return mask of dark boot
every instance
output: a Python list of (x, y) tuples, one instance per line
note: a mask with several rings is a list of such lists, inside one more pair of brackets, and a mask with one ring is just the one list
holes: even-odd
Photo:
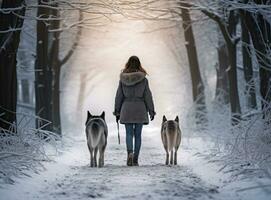
[(138, 156), (134, 155), (133, 160), (133, 165), (135, 166), (139, 166), (138, 161)]
[(128, 153), (127, 160), (127, 166), (133, 166), (133, 153)]

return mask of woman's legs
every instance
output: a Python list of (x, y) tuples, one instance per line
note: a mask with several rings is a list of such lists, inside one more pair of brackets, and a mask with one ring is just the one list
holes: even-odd
[(135, 124), (135, 128), (134, 132), (135, 138), (135, 142), (134, 157), (134, 162), (137, 163), (138, 163), (138, 158), (141, 146), (141, 136), (143, 124)]
[(127, 164), (128, 166), (132, 166), (133, 164), (133, 140), (134, 128), (134, 124), (125, 124), (126, 132), (126, 138), (127, 154), (128, 152), (127, 159)]
[(134, 124), (130, 124), (132, 123), (128, 124), (125, 124), (126, 134), (126, 143), (127, 151), (128, 153), (132, 153), (133, 151), (133, 140), (134, 128)]
[[(128, 155), (127, 162), (127, 166), (128, 165), (132, 164), (128, 161), (131, 160), (128, 158), (132, 156), (128, 156), (134, 152), (133, 159), (134, 164), (137, 165), (138, 165), (138, 158), (141, 146), (141, 136), (143, 124), (135, 124), (129, 123), (131, 124), (125, 124), (126, 132), (126, 143)], [(134, 150), (133, 149), (133, 137), (135, 137), (135, 141)]]

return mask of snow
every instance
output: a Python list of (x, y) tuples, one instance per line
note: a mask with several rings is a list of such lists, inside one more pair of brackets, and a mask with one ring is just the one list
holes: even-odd
[[(220, 199), (224, 200), (231, 199), (268, 199), (269, 192), (263, 189), (245, 190), (245, 188), (252, 186), (259, 186), (265, 182), (240, 181), (227, 184), (231, 180), (230, 174), (219, 172), (216, 164), (210, 163), (202, 157), (197, 155), (198, 148), (195, 146), (205, 146), (205, 151), (210, 150), (212, 144), (197, 138), (183, 140), (178, 156), (179, 165), (175, 166), (164, 166), (165, 154), (160, 139), (159, 130), (153, 127), (144, 129), (143, 134), (142, 149), (139, 162), (140, 167), (126, 167), (126, 149), (124, 141), (124, 131), (121, 132), (121, 145), (118, 145), (116, 132), (111, 132), (105, 156), (105, 168), (90, 168), (89, 163), (89, 154), (84, 136), (74, 139), (65, 141), (70, 145), (66, 145), (59, 156), (55, 158), (55, 162), (45, 163), (46, 170), (26, 178), (21, 178), (13, 185), (6, 185), (0, 188), (1, 199), (9, 200), (26, 199), (64, 199), (85, 199), (89, 198), (112, 199)], [(115, 126), (115, 124), (110, 124), (109, 127)]]
[(120, 146), (117, 143), (117, 136), (109, 136), (109, 142), (106, 153), (106, 162), (104, 168), (89, 168), (89, 154), (84, 138), (73, 141), (73, 146), (69, 147), (68, 146), (64, 154), (56, 158), (55, 163), (50, 163), (46, 164), (46, 171), (27, 179), (21, 179), (14, 185), (10, 186), (6, 186), (5, 190), (1, 192), (1, 197), (6, 200), (13, 199), (80, 199), (100, 197), (106, 199), (166, 199), (170, 197), (173, 199), (187, 198), (194, 199), (207, 199), (216, 194), (217, 190), (214, 186), (205, 182), (195, 174), (193, 172), (187, 161), (189, 155), (188, 150), (185, 154), (181, 148), (179, 158), (180, 165), (171, 167), (164, 165), (165, 153), (162, 148), (160, 137), (153, 139), (154, 135), (158, 136), (158, 129), (153, 132), (144, 132), (143, 145), (140, 160), (140, 167), (126, 167), (126, 156), (124, 138), (120, 138), (122, 142)]
[[(29, 177), (18, 177), (13, 185), (0, 185), (0, 198), (4, 200), (31, 199), (87, 199), (91, 198), (108, 199), (210, 199), (232, 200), (239, 199), (252, 200), (256, 199), (265, 200), (270, 198), (270, 179), (257, 177), (249, 179), (237, 178), (231, 169), (221, 170), (223, 163), (214, 161), (220, 158), (213, 154), (217, 144), (213, 138), (219, 134), (228, 134), (227, 123), (223, 121), (224, 114), (213, 114), (210, 123), (213, 127), (217, 126), (217, 116), (221, 121), (221, 130), (217, 133), (215, 129), (207, 136), (206, 131), (199, 137), (194, 133), (188, 118), (192, 103), (189, 73), (186, 60), (180, 59), (186, 57), (185, 49), (180, 31), (174, 29), (165, 31), (152, 32), (147, 34), (142, 32), (156, 25), (140, 21), (127, 21), (122, 19), (121, 23), (113, 23), (96, 30), (84, 30), (79, 48), (69, 63), (62, 72), (61, 95), (61, 103), (63, 130), (63, 145), (58, 156), (53, 157), (54, 162), (44, 162), (45, 170), (34, 173)], [(138, 55), (149, 74), (148, 78), (153, 93), (157, 114), (156, 118), (150, 125), (143, 128), (142, 149), (139, 161), (140, 167), (126, 167), (126, 159), (125, 133), (123, 126), (120, 127), (121, 135), (121, 145), (118, 144), (115, 120), (112, 114), (115, 94), (120, 72), (129, 56), (134, 54)], [(105, 154), (105, 168), (89, 168), (89, 154), (83, 129), (88, 109), (94, 114), (99, 114), (105, 110), (109, 131), (108, 145)], [(164, 166), (165, 155), (160, 136), (160, 125), (164, 113), (169, 120), (179, 114), (183, 137), (181, 146), (178, 152), (178, 166)], [(166, 43), (169, 39), (184, 46), (178, 48), (179, 52), (178, 56), (172, 52), (172, 44)], [(213, 52), (201, 62), (212, 60)], [(210, 70), (211, 66), (207, 66), (206, 71)], [(212, 51), (206, 47), (205, 52)], [(172, 38), (181, 36), (179, 40)]]

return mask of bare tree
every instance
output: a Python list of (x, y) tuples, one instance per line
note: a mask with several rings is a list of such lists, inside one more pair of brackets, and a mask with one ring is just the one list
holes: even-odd
[[(49, 130), (61, 134), (60, 100), (60, 91), (61, 71), (62, 67), (66, 64), (73, 54), (78, 46), (81, 33), (83, 27), (100, 26), (107, 21), (110, 21), (110, 15), (117, 13), (116, 9), (113, 4), (99, 1), (75, 3), (77, 2), (53, 1), (54, 2), (48, 1), (39, 1), (37, 21), (37, 45), (36, 68), (36, 115), (47, 120), (52, 122), (52, 125), (45, 127)], [(76, 29), (75, 36), (69, 50), (65, 50), (66, 54), (64, 56), (60, 49), (61, 39), (61, 34), (70, 29)], [(79, 13), (77, 20), (71, 20), (74, 22), (68, 22), (65, 17), (69, 18), (72, 16), (71, 11)], [(83, 13), (91, 17), (83, 17)], [(44, 54), (39, 52), (44, 51)], [(63, 14), (64, 10), (67, 12)], [(39, 127), (41, 124), (37, 124)]]
[[(263, 10), (259, 10), (258, 12), (249, 11), (249, 10), (244, 9), (242, 16), (245, 21), (251, 36), (252, 40), (259, 66), (260, 84), (260, 91), (262, 99), (262, 103), (263, 117), (270, 116), (271, 92), (270, 90), (271, 86), (270, 79), (271, 81), (271, 60), (270, 56), (271, 42), (271, 25), (267, 19), (268, 11)], [(270, 2), (266, 0), (254, 0), (255, 6), (259, 6), (259, 8), (263, 5), (270, 5)]]
[[(55, 19), (51, 21), (52, 38), (53, 38), (50, 50), (50, 55), (49, 64), (52, 68), (53, 73), (52, 86), (52, 121), (53, 131), (56, 133), (61, 134), (61, 127), (60, 104), (60, 83), (61, 69), (71, 57), (75, 51), (78, 45), (82, 27), (78, 26), (75, 39), (74, 40), (72, 45), (63, 58), (60, 58), (60, 36), (62, 31), (53, 31), (55, 30), (59, 30), (60, 28), (60, 20), (58, 19), (60, 16), (59, 12), (57, 9), (53, 9), (51, 14)], [(81, 10), (79, 8), (78, 13), (79, 11), (79, 16), (78, 20), (79, 22), (83, 20), (83, 14)], [(54, 4), (55, 8), (58, 8), (58, 3)]]
[(216, 99), (223, 103), (228, 104), (229, 102), (229, 87), (227, 70), (229, 66), (228, 55), (227, 48), (224, 38), (223, 40), (223, 36), (219, 35), (218, 38), (218, 46), (217, 48), (218, 62), (216, 66), (217, 77), (216, 88)]
[[(49, 1), (47, 0), (39, 0), (38, 3), (39, 7), (37, 13), (38, 20), (37, 21), (37, 28), (36, 35), (37, 33), (36, 51), (35, 74), (36, 108), (36, 115), (40, 117), (49, 121), (52, 121), (52, 103), (51, 99), (52, 95), (52, 89), (51, 85), (52, 81), (52, 70), (49, 64), (48, 45), (49, 36), (47, 20), (50, 14), (50, 10), (46, 6)], [(52, 131), (52, 126), (51, 124), (45, 127), (48, 130)], [(37, 127), (43, 126), (39, 120), (37, 122)]]
[[(256, 107), (257, 109), (257, 102), (256, 97), (255, 84), (253, 74), (252, 55), (250, 38), (250, 34), (248, 29), (244, 18), (241, 18), (242, 44), (243, 67), (244, 71), (244, 75), (246, 83), (247, 104), (249, 108), (255, 109)], [(239, 11), (242, 12), (244, 11)], [(240, 14), (243, 15), (245, 14)]]
[(187, 54), (189, 63), (189, 66), (192, 83), (192, 88), (193, 100), (196, 104), (197, 106), (196, 115), (197, 119), (199, 119), (201, 123), (206, 122), (206, 115), (205, 117), (206, 111), (205, 98), (204, 89), (204, 85), (201, 76), (199, 66), (197, 51), (192, 25), (192, 22), (189, 9), (189, 4), (183, 3), (185, 2), (180, 2), (181, 8), (182, 25), (184, 30), (185, 44), (187, 50)]
[(234, 125), (238, 124), (239, 121), (241, 117), (241, 111), (239, 95), (238, 91), (237, 76), (237, 62), (236, 47), (240, 37), (236, 37), (236, 27), (238, 20), (238, 18), (235, 11), (230, 11), (228, 12), (228, 16), (225, 20), (218, 15), (206, 9), (202, 9), (201, 11), (207, 16), (213, 20), (217, 23), (225, 40), (227, 47), (229, 59), (228, 79), (229, 79), (229, 93), (231, 109), (232, 117), (232, 124)]
[(0, 74), (0, 129), (9, 129), (12, 124), (16, 122), (16, 115), (17, 93), (17, 76), (16, 67), (17, 61), (16, 57), (19, 44), (20, 40), (20, 30), (23, 24), (24, 20), (18, 16), (24, 16), (25, 10), (24, 4), (24, 0), (3, 0), (1, 4), (0, 17)]

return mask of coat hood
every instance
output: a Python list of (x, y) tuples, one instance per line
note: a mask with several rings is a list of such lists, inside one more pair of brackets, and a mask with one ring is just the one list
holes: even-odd
[(122, 72), (120, 75), (120, 79), (122, 83), (128, 86), (131, 86), (136, 84), (140, 82), (145, 78), (146, 74), (142, 72), (136, 72), (126, 73)]

